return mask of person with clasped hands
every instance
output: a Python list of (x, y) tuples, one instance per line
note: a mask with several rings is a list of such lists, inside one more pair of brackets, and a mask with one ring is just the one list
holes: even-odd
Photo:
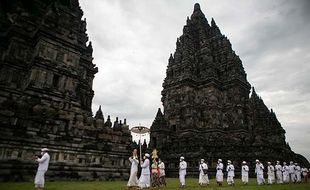
[(36, 156), (36, 162), (38, 162), (38, 167), (34, 182), (36, 190), (42, 190), (44, 189), (45, 179), (45, 174), (48, 169), (50, 158), (49, 154), (48, 153), (49, 150), (46, 148), (42, 148), (41, 151), (41, 156)]

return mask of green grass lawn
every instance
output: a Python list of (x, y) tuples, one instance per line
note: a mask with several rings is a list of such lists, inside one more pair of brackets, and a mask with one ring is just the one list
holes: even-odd
[[(230, 190), (296, 190), (294, 189), (303, 190), (310, 190), (310, 183), (277, 185), (279, 184), (270, 185), (266, 185), (258, 186), (255, 179), (251, 179), (249, 184), (245, 186), (241, 184), (241, 182), (239, 179), (235, 180), (235, 186), (233, 187), (227, 186), (226, 182), (222, 188), (218, 187), (214, 180), (211, 180), (209, 186), (200, 187), (198, 184), (198, 179), (191, 178), (187, 178), (186, 183), (187, 185), (185, 189), (188, 190), (204, 189), (209, 190), (221, 190), (225, 189)], [(45, 190), (118, 190), (127, 189), (126, 184), (128, 183), (125, 181), (119, 181), (105, 182), (101, 181), (96, 182), (78, 181), (59, 181), (55, 182), (46, 182), (46, 186)], [(34, 190), (34, 185), (30, 182), (2, 182), (0, 185), (0, 190)], [(179, 189), (178, 186), (179, 186), (178, 179), (174, 178), (167, 178), (167, 187), (156, 188), (158, 189), (169, 190), (174, 190)]]

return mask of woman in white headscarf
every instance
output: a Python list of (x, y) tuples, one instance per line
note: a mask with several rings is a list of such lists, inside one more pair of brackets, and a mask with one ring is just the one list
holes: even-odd
[(138, 180), (137, 176), (138, 168), (139, 163), (137, 155), (137, 149), (134, 149), (133, 154), (134, 155), (130, 157), (129, 160), (131, 162), (131, 166), (130, 177), (127, 184), (128, 187), (137, 187), (138, 185)]

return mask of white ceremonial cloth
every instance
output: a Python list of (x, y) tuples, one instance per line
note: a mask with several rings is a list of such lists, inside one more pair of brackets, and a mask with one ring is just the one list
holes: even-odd
[(138, 186), (139, 181), (138, 180), (137, 175), (139, 162), (137, 158), (138, 157), (130, 157), (129, 160), (131, 162), (131, 166), (130, 177), (128, 181), (127, 186)]
[(34, 183), (36, 188), (44, 188), (45, 180), (45, 175), (46, 171), (42, 170), (38, 170), (35, 177)]

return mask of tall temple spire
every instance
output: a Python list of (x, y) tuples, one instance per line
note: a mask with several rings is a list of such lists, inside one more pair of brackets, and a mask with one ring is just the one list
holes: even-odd
[[(208, 21), (207, 20), (203, 12), (201, 11), (200, 6), (197, 2), (194, 6), (194, 10), (190, 18), (192, 22), (197, 24), (197, 23), (202, 23), (202, 25), (202, 27), (209, 27)], [(201, 24), (199, 24), (197, 25), (201, 25)]]
[[(200, 8), (199, 4), (195, 4), (193, 13), (183, 29), (183, 34), (178, 38), (172, 66), (172, 56), (170, 56), (162, 91), (162, 101), (164, 108), (163, 118), (159, 110), (151, 127), (150, 148), (157, 148), (168, 162), (173, 162), (176, 156), (186, 152), (189, 160), (196, 160), (208, 154), (211, 161), (217, 159), (218, 155), (228, 158), (232, 157), (236, 160), (244, 159), (244, 149), (253, 160), (258, 156), (263, 160), (272, 158), (277, 159), (287, 158), (295, 154), (286, 149), (284, 134), (285, 132), (275, 117), (271, 122), (270, 112), (262, 100), (258, 97), (254, 88), (250, 99), (249, 95), (251, 86), (247, 80), (246, 75), (239, 56), (235, 54), (229, 41), (226, 36), (222, 34), (214, 19), (211, 20), (211, 27)], [(259, 150), (261, 146), (265, 147), (263, 151)], [(218, 135), (222, 138), (217, 139)], [(232, 146), (232, 144), (240, 146)]]
[(163, 112), (162, 114), (161, 108), (158, 108), (157, 115), (156, 113), (156, 118), (162, 118), (163, 116)]

